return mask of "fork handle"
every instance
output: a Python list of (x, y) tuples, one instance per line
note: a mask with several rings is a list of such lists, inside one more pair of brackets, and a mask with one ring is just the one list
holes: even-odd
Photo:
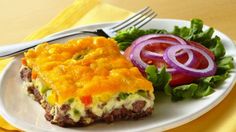
[(44, 38), (42, 39), (35, 40), (33, 41), (20, 43), (6, 46), (1, 46), (0, 49), (0, 58), (4, 58), (13, 56), (23, 52), (38, 45), (42, 43), (49, 42), (57, 40), (68, 37), (76, 35), (86, 34), (84, 33), (96, 34), (97, 36), (97, 32), (95, 31), (81, 31), (82, 32), (65, 33), (67, 34), (58, 35), (51, 37)]

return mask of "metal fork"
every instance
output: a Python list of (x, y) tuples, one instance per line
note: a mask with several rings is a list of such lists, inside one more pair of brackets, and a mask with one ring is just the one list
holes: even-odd
[(64, 34), (51, 37), (48, 37), (37, 40), (15, 44), (7, 46), (1, 46), (0, 49), (0, 58), (4, 58), (16, 55), (36, 46), (39, 44), (46, 42), (49, 42), (64, 38), (77, 35), (88, 33), (98, 35), (98, 36), (111, 37), (115, 36), (116, 32), (120, 31), (121, 30), (126, 29), (133, 26), (137, 28), (140, 28), (149, 22), (154, 18), (155, 18), (157, 14), (152, 10), (148, 7), (145, 8), (139, 11), (133, 15), (122, 21), (116, 24), (109, 27), (101, 28), (103, 29), (98, 29), (95, 31), (81, 31), (69, 33)]

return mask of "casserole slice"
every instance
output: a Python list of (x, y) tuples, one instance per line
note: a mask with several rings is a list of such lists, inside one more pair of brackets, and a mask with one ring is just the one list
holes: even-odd
[(52, 123), (61, 126), (81, 126), (88, 125), (94, 122), (100, 121), (111, 122), (118, 120), (138, 119), (152, 114), (154, 101), (154, 97), (152, 83), (145, 79), (136, 67), (133, 66), (119, 51), (117, 44), (114, 40), (101, 37), (88, 37), (83, 39), (71, 40), (64, 44), (49, 44), (45, 43), (27, 51), (22, 59), (22, 67), (20, 73), (24, 86), (28, 92), (45, 110), (45, 118)]

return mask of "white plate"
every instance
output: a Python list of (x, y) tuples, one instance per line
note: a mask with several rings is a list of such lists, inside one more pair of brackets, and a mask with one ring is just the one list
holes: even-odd
[[(152, 116), (145, 118), (141, 120), (133, 121), (121, 121), (110, 124), (102, 123), (98, 123), (91, 125), (87, 127), (77, 128), (64, 128), (53, 125), (46, 121), (44, 117), (44, 111), (40, 105), (27, 96), (26, 91), (21, 88), (22, 83), (19, 77), (20, 60), (21, 56), (18, 56), (5, 68), (1, 77), (0, 84), (0, 105), (1, 115), (9, 122), (19, 128), (26, 131), (66, 131), (68, 132), (79, 131), (144, 131), (153, 129), (156, 131), (161, 131), (176, 127), (193, 120), (197, 118), (205, 113), (214, 107), (225, 98), (226, 95), (230, 92), (232, 88), (235, 83), (236, 74), (235, 69), (230, 73), (230, 77), (225, 80), (216, 90), (213, 94), (207, 97), (201, 99), (195, 100), (188, 100), (177, 102), (178, 103), (171, 102), (170, 98), (163, 95), (158, 96), (158, 101), (155, 105), (155, 110)], [(143, 28), (163, 28), (168, 30), (172, 30), (175, 25), (182, 26), (189, 26), (191, 22), (179, 20), (165, 19), (156, 19), (151, 22)], [(225, 35), (219, 31), (215, 31), (215, 35), (220, 36), (225, 47), (228, 55), (233, 56), (236, 61), (236, 48), (233, 42)], [(81, 30), (90, 30), (104, 27), (109, 25), (112, 23), (107, 23), (105, 24), (99, 24), (80, 27), (72, 29), (59, 33), (60, 34)], [(207, 26), (204, 27), (206, 30)]]

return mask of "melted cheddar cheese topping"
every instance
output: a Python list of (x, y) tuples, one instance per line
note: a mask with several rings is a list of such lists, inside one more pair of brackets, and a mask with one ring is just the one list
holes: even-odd
[(75, 98), (79, 99), (83, 96), (97, 96), (107, 98), (106, 94), (107, 95), (113, 95), (121, 92), (132, 93), (142, 90), (149, 91), (151, 94), (153, 91), (152, 83), (144, 78), (137, 68), (132, 65), (132, 63), (125, 59), (125, 58), (120, 52), (116, 42), (111, 39), (107, 39), (103, 37), (88, 37), (81, 39), (68, 41), (66, 44), (49, 44), (45, 43), (38, 46), (34, 49), (30, 49), (25, 53), (25, 57), (28, 67), (30, 67), (45, 84), (48, 87), (53, 90), (56, 95), (55, 102), (59, 104), (63, 103), (70, 98)]

